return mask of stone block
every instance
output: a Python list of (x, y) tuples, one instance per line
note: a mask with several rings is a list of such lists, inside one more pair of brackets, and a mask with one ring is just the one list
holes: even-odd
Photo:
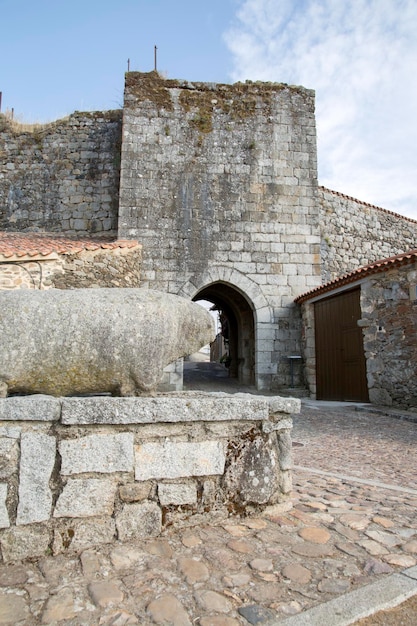
[(140, 481), (152, 479), (172, 479), (185, 477), (219, 475), (223, 474), (225, 463), (224, 443), (216, 441), (184, 442), (165, 441), (148, 443), (136, 446), (135, 452), (136, 456), (135, 463), (135, 479)]
[(56, 459), (56, 441), (54, 437), (40, 433), (29, 432), (22, 433), (21, 442), (20, 471), (19, 480), (19, 500), (16, 523), (18, 525), (44, 521), (50, 518), (52, 503), (52, 494), (49, 483)]
[(6, 483), (0, 483), (0, 528), (8, 528), (10, 525), (9, 514), (6, 505), (8, 486)]
[(114, 507), (114, 502), (116, 490), (116, 484), (113, 480), (107, 479), (72, 479), (68, 481), (58, 499), (54, 513), (54, 518), (67, 517), (74, 518), (89, 517), (107, 515), (112, 515)]
[(210, 421), (263, 420), (268, 419), (268, 399), (247, 395), (238, 397), (224, 394), (206, 394), (198, 393), (182, 393), (181, 397), (168, 395), (155, 397), (125, 398), (96, 397), (88, 398), (63, 398), (62, 415), (62, 423), (66, 425), (77, 424), (144, 424)]
[(98, 517), (79, 520), (74, 519), (66, 520), (61, 520), (58, 526), (54, 531), (52, 550), (54, 555), (64, 552), (70, 552), (79, 553), (87, 549), (101, 544), (110, 543), (115, 540), (116, 528), (114, 519), (107, 517)]
[(109, 434), (103, 434), (91, 435), (74, 439), (68, 439), (60, 441), (59, 448), (62, 460), (61, 471), (62, 475), (67, 475), (91, 472), (105, 473), (118, 472), (128, 472), (133, 470), (133, 445), (134, 441), (132, 433), (118, 433), (113, 435)]
[(192, 504), (197, 504), (197, 491), (195, 483), (168, 483), (170, 484), (158, 483), (158, 495), (161, 506), (173, 505)]
[(12, 438), (6, 437), (0, 437), (0, 479), (7, 478), (17, 471), (18, 465), (18, 453), (19, 453), (17, 440)]
[(275, 434), (269, 435), (264, 435), (250, 431), (246, 436), (234, 442), (231, 450), (225, 475), (224, 484), (229, 500), (238, 507), (244, 506), (248, 504), (264, 504), (273, 502), (276, 494), (279, 489), (278, 453)]
[(142, 503), (125, 504), (121, 512), (116, 515), (116, 527), (118, 532), (118, 536), (121, 541), (125, 541), (138, 538), (156, 537), (160, 534), (162, 527), (162, 512), (159, 506), (154, 502), (146, 501)]
[(51, 422), (58, 421), (60, 417), (61, 405), (61, 401), (57, 398), (39, 394), (40, 395), (20, 396), (6, 398), (0, 398), (0, 421), (32, 421)]
[(48, 552), (50, 540), (49, 531), (45, 525), (30, 524), (32, 525), (18, 527), (16, 526), (4, 530), (0, 536), (0, 543), (3, 559), (5, 563), (24, 560), (30, 558), (42, 556)]

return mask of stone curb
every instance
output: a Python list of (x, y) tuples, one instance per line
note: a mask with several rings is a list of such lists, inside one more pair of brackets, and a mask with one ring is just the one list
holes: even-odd
[(383, 610), (389, 609), (397, 606), (411, 597), (417, 594), (417, 565), (399, 573), (393, 574), (376, 582), (346, 594), (340, 597), (288, 618), (267, 621), (265, 626), (320, 626), (327, 624), (333, 626), (349, 626), (359, 620)]

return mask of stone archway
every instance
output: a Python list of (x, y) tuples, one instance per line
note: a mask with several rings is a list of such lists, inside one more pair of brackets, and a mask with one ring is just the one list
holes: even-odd
[(225, 312), (228, 317), (231, 328), (230, 347), (232, 358), (230, 375), (236, 377), (239, 383), (243, 385), (254, 385), (259, 389), (270, 388), (270, 366), (274, 337), (273, 318), (272, 311), (259, 286), (242, 273), (229, 267), (216, 266), (211, 268), (201, 275), (193, 276), (177, 294), (195, 301), (204, 299), (214, 303), (217, 307)]
[(193, 301), (207, 300), (215, 305), (218, 310), (222, 311), (227, 321), (227, 337), (229, 349), (230, 361), (228, 368), (230, 378), (236, 378), (241, 385), (255, 385), (255, 342), (254, 313), (248, 301), (234, 288), (224, 283), (216, 282), (209, 285), (198, 292), (194, 297)]

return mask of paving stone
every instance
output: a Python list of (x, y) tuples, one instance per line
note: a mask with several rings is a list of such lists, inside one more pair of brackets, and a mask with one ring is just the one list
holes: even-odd
[(248, 535), (249, 531), (247, 526), (243, 525), (224, 525), (223, 528), (231, 535), (235, 537), (243, 537)]
[(299, 564), (294, 563), (286, 566), (282, 569), (282, 575), (286, 578), (296, 583), (305, 584), (310, 582), (312, 575), (310, 570)]
[(330, 540), (331, 536), (329, 532), (325, 528), (312, 527), (308, 527), (300, 530), (298, 534), (305, 540), (315, 544), (326, 544)]
[(195, 547), (199, 545), (201, 545), (202, 541), (197, 535), (193, 534), (194, 535), (186, 535), (182, 537), (182, 543), (185, 547), (189, 547), (190, 548)]
[(396, 525), (393, 521), (387, 518), (378, 516), (374, 516), (372, 519), (373, 522), (385, 528), (391, 528)]
[(260, 572), (269, 572), (273, 570), (273, 564), (272, 560), (268, 559), (264, 559), (256, 558), (258, 559), (253, 559), (249, 564), (252, 570), (254, 570)]
[(220, 613), (227, 613), (231, 611), (233, 607), (232, 603), (223, 595), (217, 592), (209, 590), (204, 590), (202, 591), (197, 591), (195, 595), (196, 600), (203, 610), (208, 611), (212, 611)]
[(104, 607), (117, 605), (123, 601), (124, 597), (122, 590), (120, 589), (121, 581), (115, 580), (110, 581), (103, 581), (93, 582), (88, 585), (88, 590), (95, 605), (99, 607)]
[(142, 565), (147, 562), (147, 558), (145, 552), (140, 549), (130, 546), (124, 545), (120, 545), (111, 550), (110, 556), (111, 562), (116, 570), (128, 569), (134, 565), (138, 564)]
[(76, 614), (73, 594), (69, 588), (59, 589), (59, 593), (50, 597), (46, 603), (46, 607), (42, 615), (42, 624), (50, 624), (55, 621), (70, 619), (74, 618)]
[(0, 624), (4, 624), (11, 625), (23, 620), (27, 619), (29, 615), (29, 611), (26, 600), (23, 596), (16, 593), (8, 593), (0, 589)]
[(369, 518), (351, 513), (342, 515), (339, 519), (341, 523), (346, 525), (355, 530), (364, 530), (369, 526), (370, 522)]
[(378, 530), (367, 530), (365, 534), (369, 537), (374, 540), (388, 548), (392, 548), (401, 544), (403, 540), (393, 534)]
[(414, 554), (417, 554), (417, 538), (416, 540), (412, 540), (404, 544), (403, 543), (402, 549), (406, 552)]
[(189, 558), (180, 558), (178, 564), (179, 562), (179, 569), (186, 579), (187, 583), (192, 584), (199, 582), (206, 581), (209, 577), (209, 570), (207, 566), (203, 563), (195, 559)]
[(402, 554), (390, 554), (383, 557), (385, 561), (391, 565), (395, 565), (404, 568), (413, 567), (417, 563), (416, 559), (408, 555)]
[(292, 547), (292, 552), (301, 556), (304, 556), (314, 558), (329, 556), (335, 553), (331, 546), (321, 545), (309, 543), (304, 543), (302, 544), (298, 544)]
[(80, 555), (80, 559), (84, 576), (91, 579), (94, 575), (100, 571), (100, 561), (98, 556), (95, 551), (89, 550), (90, 551), (85, 551)]
[(229, 587), (238, 587), (247, 585), (251, 580), (251, 576), (248, 574), (238, 574), (232, 575), (234, 574), (226, 576), (225, 576), (223, 580), (224, 584), (228, 586)]
[(27, 569), (24, 565), (11, 565), (7, 566), (3, 565), (0, 565), (0, 587), (13, 587), (27, 582), (29, 577), (29, 573)]
[(135, 615), (133, 615), (123, 610), (118, 610), (118, 611), (102, 617), (99, 622), (99, 626), (131, 626), (139, 624), (138, 620)]
[(173, 626), (192, 626), (192, 623), (186, 611), (179, 600), (173, 594), (166, 594), (154, 600), (148, 605), (147, 610), (156, 624), (170, 624)]
[(391, 566), (377, 559), (368, 559), (364, 565), (363, 571), (367, 575), (372, 574), (372, 575), (392, 573), (393, 569)]
[(371, 539), (367, 540), (360, 541), (360, 545), (370, 554), (374, 556), (376, 556), (388, 554), (388, 550), (379, 543)]
[(249, 606), (240, 607), (238, 610), (239, 614), (246, 619), (249, 623), (254, 625), (263, 623), (274, 618), (276, 614), (272, 610), (261, 607), (263, 606), (253, 605), (247, 605)]
[(227, 543), (228, 547), (236, 552), (247, 554), (250, 554), (254, 552), (254, 547), (250, 542), (243, 539), (239, 539), (241, 540), (233, 540)]

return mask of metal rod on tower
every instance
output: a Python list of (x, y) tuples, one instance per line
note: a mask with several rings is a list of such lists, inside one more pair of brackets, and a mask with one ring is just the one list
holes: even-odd
[(1, 112), (2, 97), (2, 92), (0, 90), (0, 114)]
[(129, 73), (130, 69), (130, 58), (128, 58), (127, 61), (127, 70)]
[(157, 47), (155, 44), (154, 49), (154, 67), (155, 73), (157, 70)]

